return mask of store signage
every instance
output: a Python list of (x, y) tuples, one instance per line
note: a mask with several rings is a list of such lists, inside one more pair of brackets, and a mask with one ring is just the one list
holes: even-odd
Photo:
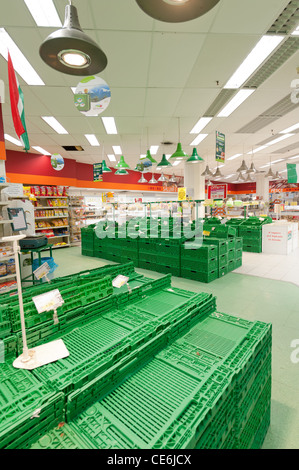
[(93, 181), (95, 182), (99, 182), (103, 181), (102, 174), (102, 163), (97, 163), (93, 165)]
[(216, 132), (216, 161), (219, 162), (224, 163), (225, 161), (225, 136), (224, 134), (217, 131)]
[(33, 272), (34, 275), (37, 280), (39, 280), (43, 278), (44, 276), (49, 281), (47, 277), (50, 271), (50, 268), (47, 262), (44, 263), (34, 271)]
[(86, 116), (97, 116), (106, 110), (110, 103), (111, 98), (111, 94), (110, 89), (108, 85), (101, 77), (90, 76), (86, 77), (80, 81), (76, 88), (74, 96), (74, 102), (76, 107), (80, 112)]
[(208, 199), (214, 199), (212, 200), (219, 199), (226, 199), (227, 195), (227, 184), (221, 184), (217, 185), (210, 185), (208, 188)]
[(57, 171), (61, 171), (64, 167), (64, 161), (63, 157), (59, 154), (53, 154), (51, 157), (51, 165), (53, 169)]
[(178, 200), (181, 201), (185, 201), (186, 199), (186, 188), (179, 188), (178, 191)]

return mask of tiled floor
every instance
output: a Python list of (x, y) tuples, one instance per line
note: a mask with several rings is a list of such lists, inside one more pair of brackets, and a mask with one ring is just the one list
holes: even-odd
[[(291, 354), (294, 350), (291, 346), (291, 342), (295, 339), (299, 339), (299, 268), (297, 268), (299, 259), (299, 250), (288, 256), (243, 253), (243, 266), (234, 272), (214, 281), (209, 284), (173, 277), (172, 286), (198, 292), (202, 291), (212, 293), (217, 297), (217, 307), (219, 311), (227, 313), (253, 321), (257, 320), (272, 323), (273, 331), (273, 353), (272, 368), (273, 372), (272, 389), (272, 412), (271, 425), (263, 445), (263, 449), (299, 449), (299, 404), (298, 400), (299, 390), (299, 362), (296, 364), (291, 361)], [(55, 272), (56, 277), (112, 263), (94, 258), (80, 256), (80, 247), (55, 250), (54, 257), (59, 266)], [(155, 272), (137, 269), (141, 273), (154, 278), (162, 276)], [(299, 361), (299, 350), (297, 356)]]

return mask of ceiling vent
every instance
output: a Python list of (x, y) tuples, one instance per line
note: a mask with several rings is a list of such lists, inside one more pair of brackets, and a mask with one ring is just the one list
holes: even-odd
[(223, 89), (208, 109), (204, 115), (204, 117), (216, 117), (214, 116), (222, 110), (222, 109), (236, 92), (238, 90), (224, 89)]
[(237, 131), (237, 133), (256, 133), (256, 132), (292, 111), (296, 109), (299, 105), (292, 103), (291, 98), (289, 93), (288, 95), (270, 108), (249, 123), (242, 128)]
[(291, 57), (294, 54), (298, 51), (299, 47), (299, 37), (289, 37), (278, 49), (254, 75), (246, 82), (246, 86), (251, 87), (259, 87)]
[(268, 33), (275, 34), (289, 34), (295, 29), (298, 24), (299, 20), (299, 0), (291, 0), (270, 28)]
[(62, 148), (63, 148), (67, 151), (84, 151), (84, 149), (80, 146), (62, 146)]

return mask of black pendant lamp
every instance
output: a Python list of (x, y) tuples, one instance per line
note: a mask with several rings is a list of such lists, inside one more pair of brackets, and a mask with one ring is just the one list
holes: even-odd
[(172, 23), (184, 22), (195, 19), (205, 14), (218, 4), (220, 0), (136, 0), (137, 3), (144, 12), (156, 20)]
[(76, 7), (72, 5), (71, 0), (69, 0), (70, 5), (66, 5), (65, 12), (65, 21), (63, 27), (49, 35), (43, 42), (40, 47), (39, 52), (41, 57), (46, 64), (60, 72), (72, 75), (87, 76), (94, 75), (104, 70), (107, 65), (107, 58), (105, 54), (93, 40), (86, 34), (82, 30), (80, 25)]

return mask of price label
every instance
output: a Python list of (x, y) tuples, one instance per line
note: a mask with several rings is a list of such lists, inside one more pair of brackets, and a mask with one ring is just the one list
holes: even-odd
[(119, 288), (128, 283), (129, 279), (130, 278), (122, 275), (118, 275), (112, 282), (113, 287)]
[(55, 288), (55, 290), (33, 297), (32, 299), (35, 305), (38, 312), (39, 313), (48, 312), (46, 311), (56, 310), (56, 309), (64, 304), (64, 300), (63, 300), (59, 290)]
[(35, 276), (36, 279), (39, 280), (48, 275), (50, 271), (50, 268), (47, 262), (45, 262), (33, 272)]

